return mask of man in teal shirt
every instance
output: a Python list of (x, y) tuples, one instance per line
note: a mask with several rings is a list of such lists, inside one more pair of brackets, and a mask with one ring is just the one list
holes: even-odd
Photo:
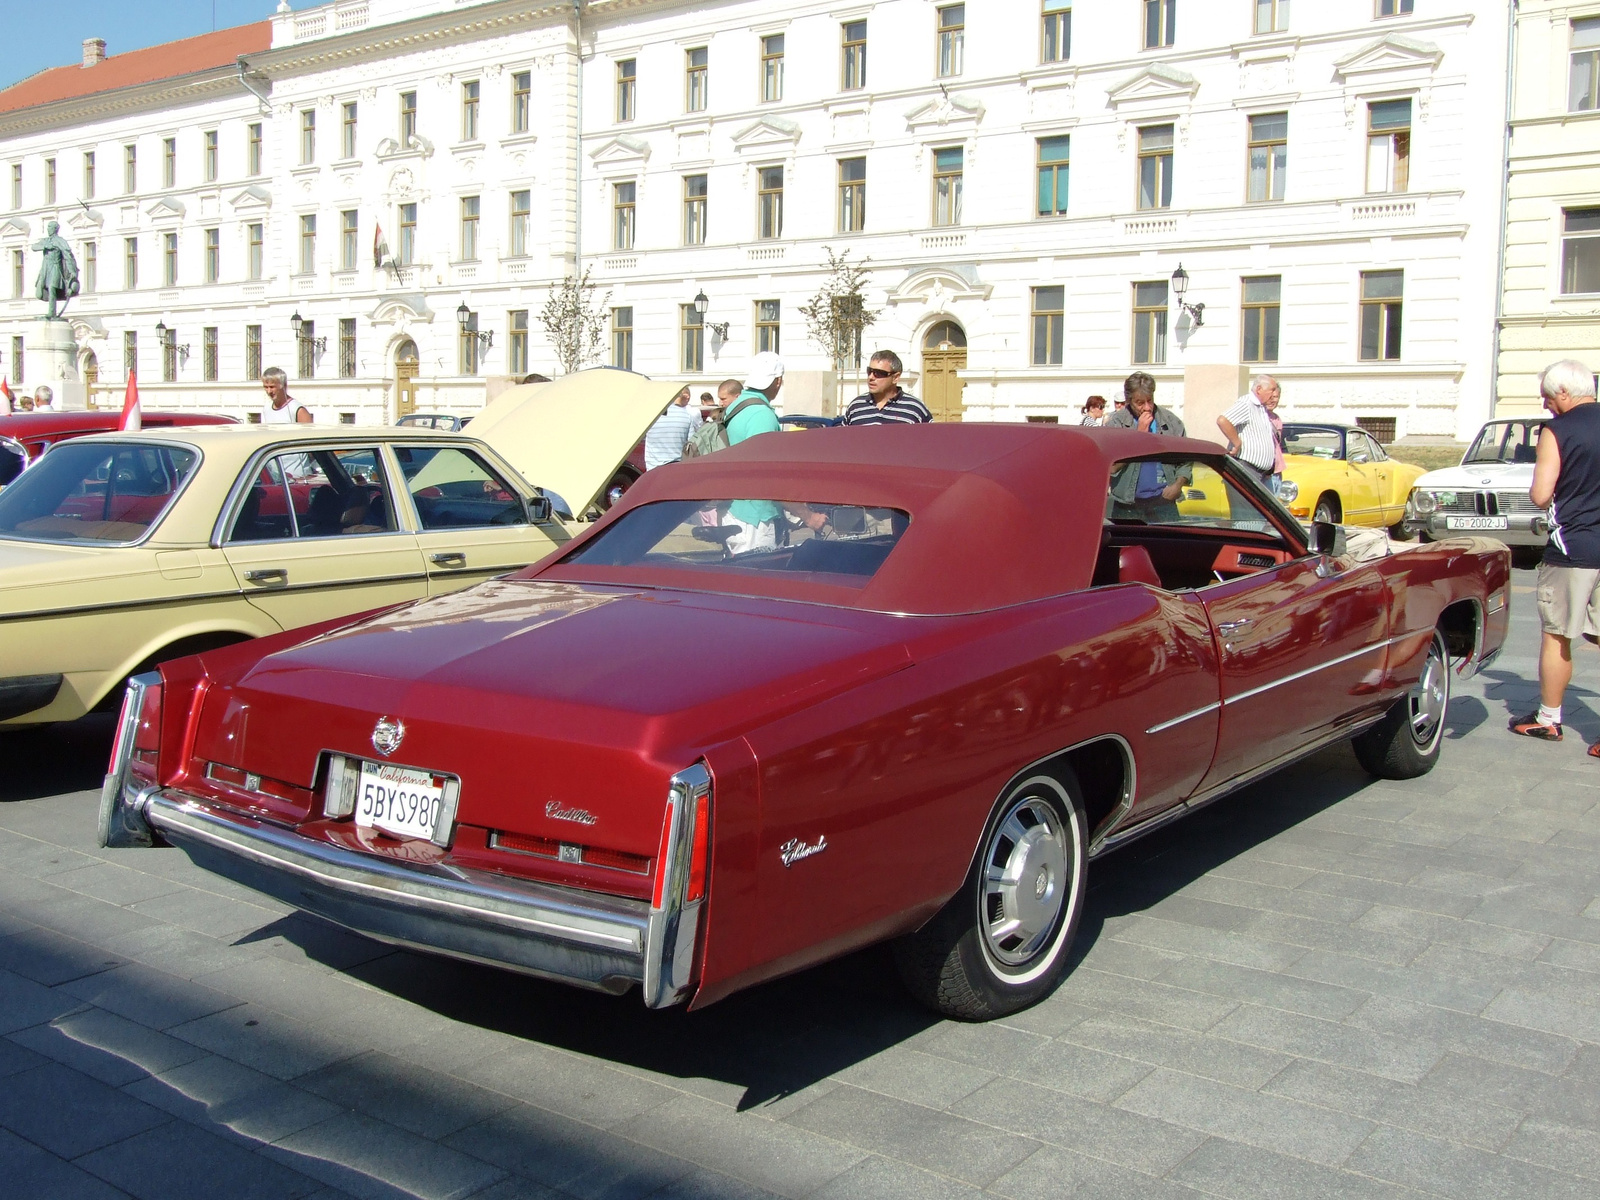
[[(780, 431), (780, 424), (772, 404), (782, 387), (784, 366), (778, 355), (767, 350), (756, 354), (739, 396), (727, 406), (726, 430), (731, 447), (757, 435)], [(736, 500), (730, 506), (728, 523), (738, 525), (741, 531), (727, 540), (726, 547), (732, 555), (776, 546), (777, 521), (780, 511), (777, 505), (768, 500)]]

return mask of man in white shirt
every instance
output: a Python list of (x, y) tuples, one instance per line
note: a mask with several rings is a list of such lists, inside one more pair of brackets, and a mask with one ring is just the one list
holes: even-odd
[(700, 412), (689, 407), (691, 389), (685, 385), (646, 433), (644, 441), (644, 455), (646, 470), (682, 459), (684, 448), (695, 431), (702, 423)]
[(54, 412), (52, 389), (47, 385), (42, 385), (35, 391), (34, 412)]
[(286, 372), (277, 367), (271, 367), (262, 372), (261, 381), (268, 401), (261, 414), (261, 423), (265, 425), (296, 423), (313, 424), (313, 419), (308, 409), (289, 395)]
[(1251, 468), (1268, 488), (1274, 490), (1274, 476), (1283, 469), (1277, 430), (1281, 423), (1273, 418), (1282, 392), (1273, 376), (1262, 374), (1252, 380), (1251, 390), (1216, 421), (1227, 441), (1229, 453)]

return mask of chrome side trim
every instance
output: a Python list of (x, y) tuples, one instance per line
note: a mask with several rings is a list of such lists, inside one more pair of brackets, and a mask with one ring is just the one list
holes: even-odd
[(666, 814), (666, 854), (656, 866), (661, 905), (650, 909), (644, 947), (643, 1000), (651, 1008), (669, 1007), (684, 1000), (692, 989), (697, 935), (704, 898), (686, 903), (693, 845), (696, 810), (701, 798), (710, 799), (712, 780), (704, 763), (697, 763), (672, 777)]
[[(1326, 669), (1351, 661), (1362, 656), (1385, 648), (1400, 638), (1392, 638), (1365, 646), (1357, 650), (1282, 677), (1276, 680), (1223, 699), (1223, 704), (1234, 704), (1307, 677)], [(1409, 634), (1401, 637), (1416, 636)]]
[(98, 844), (103, 847), (148, 847), (155, 844), (154, 835), (144, 813), (148, 795), (154, 788), (137, 789), (130, 795), (128, 791), (129, 769), (133, 755), (137, 722), (147, 688), (160, 684), (161, 676), (157, 670), (133, 676), (129, 681), (116, 728), (108, 772), (104, 779), (99, 807), (97, 836)]
[(1223, 702), (1219, 700), (1165, 721), (1149, 728), (1145, 731), (1146, 735), (1153, 735), (1174, 727), (1178, 725), (1220, 709)]

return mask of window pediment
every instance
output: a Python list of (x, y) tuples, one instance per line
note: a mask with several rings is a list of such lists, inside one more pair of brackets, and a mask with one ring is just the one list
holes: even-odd
[(383, 297), (368, 315), (369, 322), (379, 325), (398, 325), (403, 328), (414, 321), (430, 323), (435, 315), (422, 293), (407, 293)]
[(931, 129), (967, 126), (975, 126), (983, 117), (986, 110), (980, 101), (960, 94), (950, 95), (943, 94), (937, 98), (930, 100), (906, 113), (907, 128), (914, 132)]
[(1373, 42), (1335, 63), (1335, 76), (1345, 82), (1365, 77), (1392, 73), (1425, 70), (1431, 74), (1443, 59), (1443, 52), (1437, 45), (1396, 34), (1391, 34)]
[(24, 218), (12, 217), (0, 224), (0, 238), (28, 237), (30, 231), (28, 222)]
[(1144, 102), (1170, 103), (1176, 101), (1187, 103), (1192, 101), (1199, 88), (1199, 81), (1188, 73), (1162, 63), (1154, 63), (1107, 92), (1108, 100), (1113, 108)]
[(764, 117), (753, 122), (737, 133), (732, 139), (734, 147), (741, 153), (776, 149), (792, 149), (798, 142), (801, 130), (799, 125), (785, 119), (774, 117)]
[(147, 216), (154, 221), (160, 222), (175, 221), (181, 219), (186, 211), (185, 206), (179, 201), (171, 197), (162, 197), (153, 202), (145, 211)]
[(590, 153), (591, 162), (598, 168), (643, 168), (651, 154), (651, 144), (646, 140), (624, 135), (619, 135), (610, 139)]
[(267, 189), (256, 186), (247, 186), (229, 199), (230, 206), (236, 211), (261, 210), (271, 207), (271, 194)]
[(104, 215), (96, 209), (79, 208), (66, 221), (67, 226), (77, 233), (87, 235), (97, 232), (104, 225)]
[(931, 311), (944, 311), (950, 302), (960, 300), (988, 300), (993, 286), (982, 281), (974, 264), (941, 264), (910, 270), (899, 284), (888, 291), (887, 299), (891, 306), (909, 302), (925, 304)]

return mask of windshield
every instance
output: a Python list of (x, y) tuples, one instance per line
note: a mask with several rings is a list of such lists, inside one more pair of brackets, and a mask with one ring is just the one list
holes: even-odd
[(611, 527), (575, 551), (564, 562), (588, 566), (647, 566), (668, 568), (800, 573), (818, 582), (861, 587), (878, 571), (910, 523), (910, 516), (901, 510), (824, 503), (742, 499), (724, 500), (666, 501), (643, 505), (622, 515)]
[(1539, 433), (1544, 421), (1537, 419), (1515, 421), (1490, 423), (1484, 426), (1462, 461), (1463, 465), (1475, 463), (1534, 463)]
[(1283, 428), (1284, 452), (1291, 455), (1306, 455), (1329, 459), (1338, 459), (1341, 449), (1339, 432), (1333, 429), (1285, 424)]
[(75, 441), (53, 449), (0, 494), (0, 535), (39, 540), (78, 543), (128, 543), (139, 539), (152, 527), (200, 459), (197, 451), (160, 444), (87, 442)]

